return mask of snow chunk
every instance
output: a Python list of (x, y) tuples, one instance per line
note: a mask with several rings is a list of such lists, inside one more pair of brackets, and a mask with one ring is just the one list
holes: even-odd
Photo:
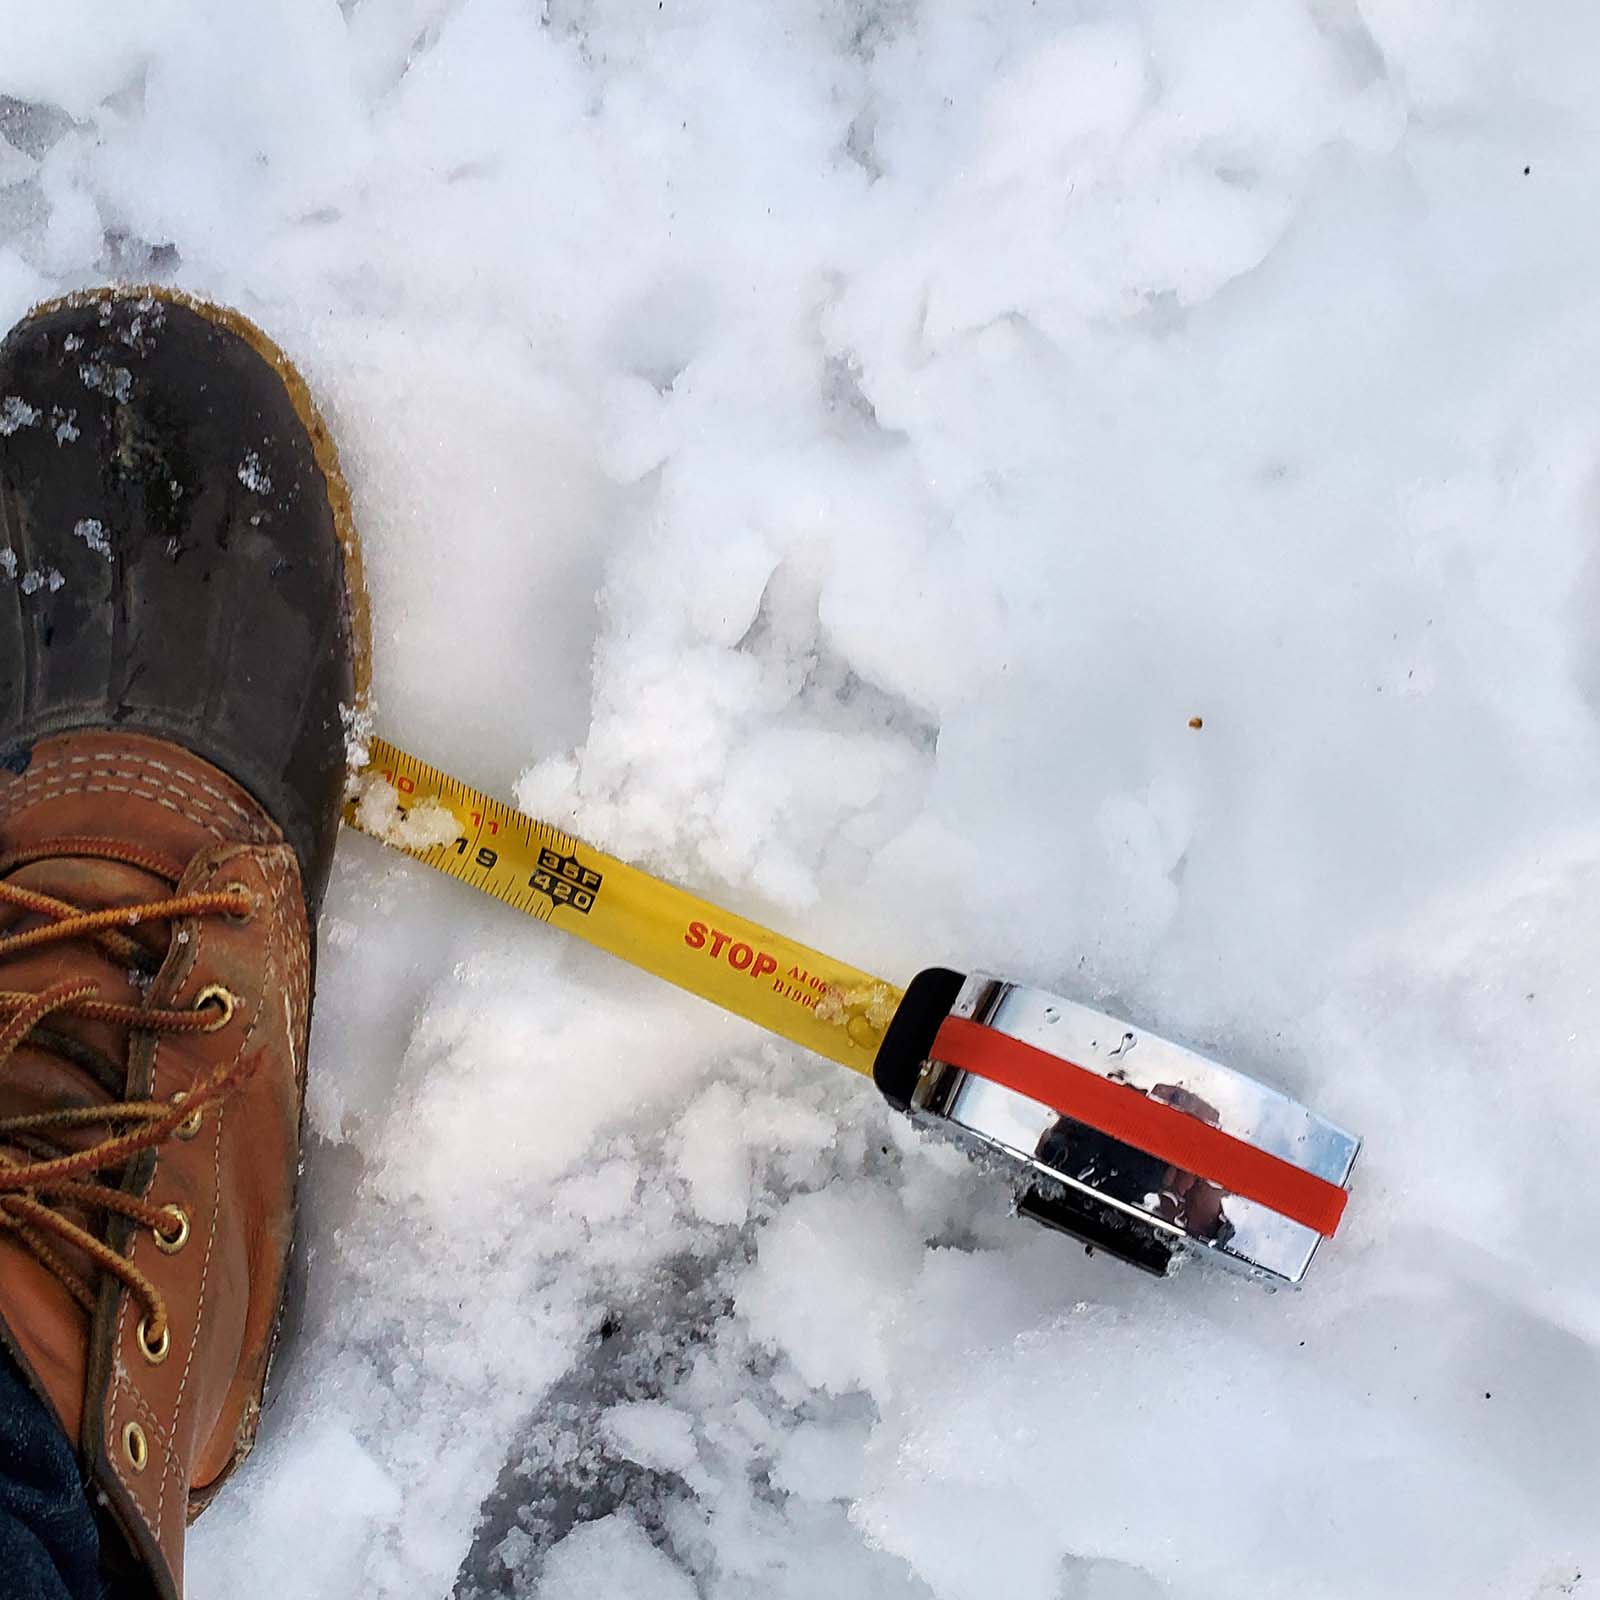
[(41, 412), (15, 395), (0, 399), (0, 437), (10, 436), (23, 427), (33, 426), (40, 420)]
[(863, 1463), (870, 1441), (870, 1430), (864, 1421), (828, 1426), (804, 1422), (784, 1437), (773, 1468), (773, 1483), (785, 1492), (816, 1500), (853, 1499), (860, 1493), (863, 1479)]
[(613, 1445), (628, 1459), (643, 1465), (681, 1473), (693, 1465), (697, 1456), (692, 1419), (687, 1413), (662, 1401), (636, 1401), (615, 1406), (601, 1418), (601, 1430)]
[(755, 1192), (756, 1154), (768, 1152), (785, 1156), (797, 1173), (833, 1145), (838, 1130), (829, 1118), (775, 1095), (740, 1093), (727, 1083), (710, 1083), (687, 1107), (672, 1130), (677, 1172), (687, 1185), (687, 1200), (698, 1217), (716, 1225), (741, 1225), (749, 1219)]
[(132, 386), (132, 374), (128, 369), (96, 361), (82, 364), (80, 368), (80, 376), (85, 387), (125, 404), (131, 396)]
[(625, 1512), (617, 1512), (602, 1519), (580, 1525), (550, 1553), (538, 1592), (540, 1600), (594, 1600), (597, 1595), (637, 1596), (657, 1600), (696, 1600), (697, 1590), (691, 1579), (651, 1542), (636, 1520)]
[(94, 552), (108, 559), (112, 557), (113, 551), (104, 526), (101, 522), (95, 519), (84, 519), (74, 524), (73, 534), (80, 539)]
[(421, 850), (453, 842), (460, 834), (460, 824), (451, 812), (437, 800), (430, 799), (403, 809), (399, 795), (391, 783), (374, 774), (362, 778), (357, 813), (361, 828), (387, 843), (404, 849)]
[(739, 1306), (756, 1336), (790, 1358), (806, 1382), (834, 1393), (879, 1388), (887, 1378), (891, 1357), (884, 1336), (897, 1291), (906, 1287), (919, 1271), (921, 1249), (898, 1202), (875, 1185), (842, 1183), (792, 1201), (761, 1239), (757, 1266), (740, 1291)]
[(259, 453), (251, 449), (246, 455), (237, 472), (238, 479), (245, 487), (255, 493), (263, 495), (270, 493), (272, 486), (271, 478), (264, 468)]
[(339, 710), (345, 738), (346, 766), (353, 774), (366, 767), (370, 759), (370, 742), (375, 730), (374, 714), (370, 706), (340, 703)]
[(23, 574), (20, 581), (20, 587), (23, 593), (30, 595), (47, 588), (52, 594), (64, 586), (65, 576), (54, 567), (47, 569), (33, 569)]

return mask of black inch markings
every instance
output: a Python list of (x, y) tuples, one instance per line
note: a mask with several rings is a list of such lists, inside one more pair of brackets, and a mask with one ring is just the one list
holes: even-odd
[(452, 839), (409, 852), (537, 919), (547, 922), (563, 907), (585, 918), (597, 904), (605, 878), (586, 846), (549, 824), (532, 819), (497, 800), (481, 794), (436, 769), (374, 741), (378, 758), (373, 767), (395, 790), (402, 818), (417, 805), (433, 802), (448, 808), (460, 829)]
[[(525, 910), (532, 909), (535, 898), (541, 896), (549, 903), (542, 908), (544, 921), (558, 907), (567, 907), (585, 916), (594, 907), (603, 885), (603, 874), (579, 860), (576, 842), (519, 814), (496, 807), (488, 811), (474, 809), (469, 813), (474, 830), (470, 838), (460, 834), (453, 844), (460, 869), (510, 877), (503, 897)], [(532, 869), (521, 883), (515, 879), (532, 855)], [(550, 844), (535, 838), (535, 834), (549, 833)]]

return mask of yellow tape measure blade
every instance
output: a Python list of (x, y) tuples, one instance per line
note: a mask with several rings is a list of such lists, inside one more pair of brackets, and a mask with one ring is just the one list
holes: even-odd
[(346, 822), (538, 920), (545, 921), (678, 986), (868, 1076), (873, 1060), (902, 993), (898, 988), (674, 886), (485, 795), (381, 739), (370, 740), (370, 764), (345, 812)]

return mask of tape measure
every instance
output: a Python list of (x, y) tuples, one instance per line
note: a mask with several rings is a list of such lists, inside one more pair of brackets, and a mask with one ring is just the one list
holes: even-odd
[(468, 786), (386, 741), (371, 739), (368, 768), (354, 781), (344, 814), (346, 823), (503, 902), (872, 1079), (891, 1104), (1011, 1177), (1021, 1212), (1145, 1269), (1165, 1274), (1181, 1251), (1203, 1253), (1274, 1283), (1298, 1284), (1318, 1244), (1338, 1226), (1360, 1140), (1256, 1079), (1076, 1001), (985, 975), (927, 969), (904, 990), (664, 881)]
[[(361, 793), (346, 802), (345, 821), (525, 914), (549, 924), (868, 1077), (903, 990), (631, 866), (456, 780), (384, 740), (369, 740), (368, 777), (393, 789), (400, 826), (379, 825), (388, 808), (363, 807)], [(441, 828), (438, 842), (414, 845), (420, 808), (424, 825), (430, 813), (447, 813), (455, 828)]]

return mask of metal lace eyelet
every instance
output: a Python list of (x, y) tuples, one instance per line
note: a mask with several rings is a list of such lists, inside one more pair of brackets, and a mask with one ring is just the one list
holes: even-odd
[(161, 1209), (172, 1219), (174, 1224), (172, 1231), (165, 1231), (159, 1227), (152, 1230), (157, 1248), (166, 1254), (176, 1254), (184, 1247), (190, 1237), (190, 1225), (188, 1217), (181, 1207), (170, 1203)]
[(200, 1010), (209, 1005), (214, 1005), (219, 1008), (219, 1016), (205, 1028), (207, 1032), (221, 1031), (231, 1020), (238, 1002), (237, 995), (221, 984), (209, 984), (199, 992), (193, 1004), (193, 1009)]
[(162, 1364), (167, 1358), (171, 1349), (171, 1336), (170, 1327), (164, 1327), (159, 1341), (152, 1343), (148, 1336), (148, 1319), (142, 1317), (135, 1334), (142, 1354), (148, 1363), (154, 1366)]
[[(200, 1131), (203, 1118), (203, 1110), (197, 1110), (176, 1126), (175, 1132), (178, 1138), (185, 1141), (192, 1140)], [(180, 1104), (187, 1099), (187, 1091), (176, 1091), (171, 1098), (173, 1104)]]
[(228, 911), (223, 914), (228, 922), (240, 925), (247, 924), (253, 920), (259, 907), (259, 898), (248, 885), (240, 881), (234, 880), (223, 884), (223, 892), (235, 892), (249, 899), (249, 908), (244, 911)]
[(148, 1442), (143, 1429), (137, 1422), (129, 1422), (122, 1430), (122, 1448), (128, 1463), (135, 1472), (142, 1472), (147, 1464), (149, 1455)]

